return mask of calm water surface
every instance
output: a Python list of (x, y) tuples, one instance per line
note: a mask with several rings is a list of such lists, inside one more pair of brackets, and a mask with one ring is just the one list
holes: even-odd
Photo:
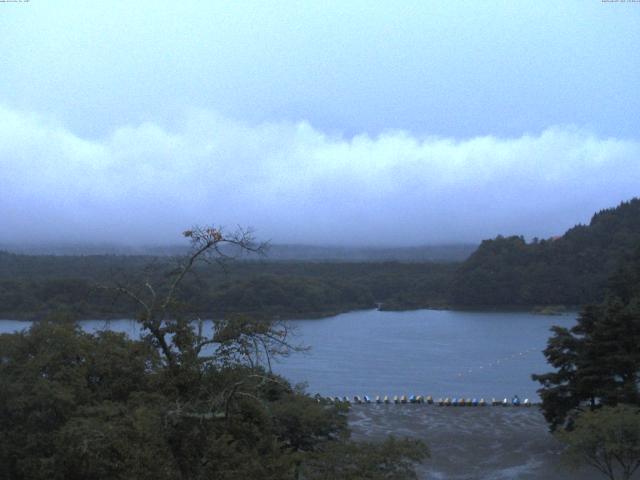
[(298, 354), (286, 359), (275, 368), (293, 381), (308, 381), (310, 392), (319, 392), (325, 395), (386, 395), (417, 394), (438, 396), (499, 397), (516, 395), (537, 399), (538, 384), (530, 379), (531, 374), (548, 371), (549, 367), (542, 353), (550, 334), (549, 329), (552, 325), (571, 326), (576, 323), (576, 314), (551, 317), (526, 313), (510, 313), (422, 310), (406, 312), (384, 312), (373, 310), (353, 312), (319, 320), (291, 322), (298, 328), (299, 339), (312, 347), (310, 354)]
[[(512, 313), (423, 310), (404, 312), (386, 312), (369, 310), (352, 312), (324, 319), (291, 321), (296, 328), (296, 342), (312, 347), (308, 353), (295, 354), (276, 363), (273, 369), (295, 382), (307, 382), (309, 392), (325, 395), (388, 395), (415, 394), (457, 397), (502, 397), (516, 395), (536, 399), (538, 385), (530, 379), (531, 373), (541, 373), (549, 370), (542, 352), (550, 334), (549, 329), (552, 325), (571, 326), (576, 322), (576, 314), (550, 317), (525, 313)], [(85, 330), (92, 331), (107, 327), (136, 337), (138, 333), (137, 325), (131, 320), (101, 321), (81, 321)], [(0, 322), (0, 332), (11, 332), (29, 327), (27, 322), (4, 320)]]

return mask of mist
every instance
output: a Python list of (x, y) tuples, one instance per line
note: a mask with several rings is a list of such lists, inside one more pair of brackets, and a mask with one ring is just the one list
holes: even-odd
[(150, 0), (96, 4), (71, 0), (58, 2), (20, 2), (3, 4), (0, 30), (12, 43), (2, 54), (0, 105), (0, 244), (184, 245), (181, 232), (195, 224), (254, 227), (257, 238), (274, 243), (347, 246), (403, 246), (476, 243), (499, 234), (543, 238), (561, 234), (575, 224), (588, 222), (593, 213), (640, 194), (640, 147), (637, 84), (640, 9), (630, 5), (574, 1), (558, 3), (398, 2), (285, 2), (276, 9), (266, 2), (184, 2), (161, 5)]
[(576, 223), (588, 222), (594, 212), (637, 195), (640, 182), (640, 141), (600, 136), (576, 126), (550, 126), (544, 130), (515, 137), (477, 136), (461, 139), (391, 130), (372, 136), (365, 133), (351, 136), (327, 134), (306, 121), (250, 123), (229, 118), (211, 110), (184, 110), (167, 125), (160, 122), (124, 124), (100, 138), (83, 138), (63, 123), (43, 113), (0, 107), (0, 242), (37, 244), (74, 242), (158, 245), (180, 243), (180, 232), (194, 224), (213, 224), (232, 229), (237, 225), (254, 228), (258, 237), (277, 243), (324, 245), (398, 246), (474, 242), (501, 234), (547, 237), (560, 234)]

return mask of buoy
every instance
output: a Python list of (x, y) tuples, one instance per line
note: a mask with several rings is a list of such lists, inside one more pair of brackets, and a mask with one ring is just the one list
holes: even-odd
[(433, 404), (433, 399), (430, 395), (426, 397), (426, 400), (427, 404)]

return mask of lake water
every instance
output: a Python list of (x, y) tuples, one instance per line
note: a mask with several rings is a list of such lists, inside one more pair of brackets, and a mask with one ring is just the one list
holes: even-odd
[[(324, 319), (290, 321), (296, 328), (296, 342), (312, 347), (308, 353), (295, 354), (276, 363), (273, 369), (294, 382), (307, 382), (309, 392), (325, 395), (431, 395), (435, 397), (510, 397), (517, 394), (522, 398), (537, 399), (538, 384), (531, 380), (531, 374), (547, 372), (549, 368), (541, 351), (545, 348), (551, 325), (573, 326), (577, 315), (548, 316), (520, 313), (425, 310), (402, 312), (387, 312), (368, 310), (347, 313)], [(109, 321), (83, 321), (83, 328), (90, 331), (107, 327), (136, 337), (138, 333), (137, 323), (128, 320)], [(1, 320), (0, 332), (12, 332), (28, 327), (29, 323), (7, 320)]]

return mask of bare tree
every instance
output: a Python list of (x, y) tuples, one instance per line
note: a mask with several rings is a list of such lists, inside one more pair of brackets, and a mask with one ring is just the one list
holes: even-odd
[[(147, 339), (159, 350), (166, 365), (172, 368), (178, 366), (188, 360), (201, 362), (215, 360), (243, 360), (251, 366), (256, 366), (264, 361), (270, 370), (273, 355), (287, 355), (294, 347), (289, 341), (290, 332), (286, 324), (279, 321), (257, 321), (244, 317), (215, 319), (213, 332), (207, 335), (203, 319), (179, 315), (177, 307), (179, 288), (187, 276), (194, 274), (194, 269), (198, 263), (216, 263), (223, 269), (230, 260), (247, 253), (264, 254), (268, 244), (255, 242), (252, 231), (238, 227), (233, 233), (226, 233), (222, 228), (197, 226), (182, 233), (190, 242), (189, 252), (181, 259), (164, 282), (154, 281), (148, 273), (139, 284), (135, 285), (120, 282), (113, 286), (103, 287), (113, 290), (131, 299), (140, 309), (137, 318)], [(203, 355), (203, 351), (212, 345), (219, 345), (219, 355)]]
[[(139, 309), (138, 317), (144, 338), (158, 350), (171, 382), (180, 393), (173, 408), (167, 412), (167, 419), (196, 419), (203, 420), (228, 419), (234, 405), (242, 399), (251, 399), (266, 408), (258, 393), (263, 386), (283, 383), (282, 388), (290, 388), (271, 373), (273, 356), (287, 356), (293, 351), (305, 350), (291, 342), (291, 330), (287, 323), (279, 320), (257, 320), (244, 315), (235, 315), (214, 319), (210, 331), (201, 317), (181, 314), (179, 306), (180, 286), (189, 275), (194, 275), (198, 263), (215, 263), (225, 269), (227, 262), (244, 254), (264, 254), (268, 244), (255, 242), (251, 231), (238, 228), (230, 234), (217, 227), (195, 227), (182, 233), (190, 242), (190, 250), (163, 279), (159, 280), (152, 270), (146, 271), (142, 280), (125, 283), (121, 282), (107, 288), (131, 299)], [(250, 370), (238, 376), (228, 375), (222, 384), (208, 386), (199, 382), (207, 368), (226, 369), (231, 372), (238, 366), (246, 367)]]

